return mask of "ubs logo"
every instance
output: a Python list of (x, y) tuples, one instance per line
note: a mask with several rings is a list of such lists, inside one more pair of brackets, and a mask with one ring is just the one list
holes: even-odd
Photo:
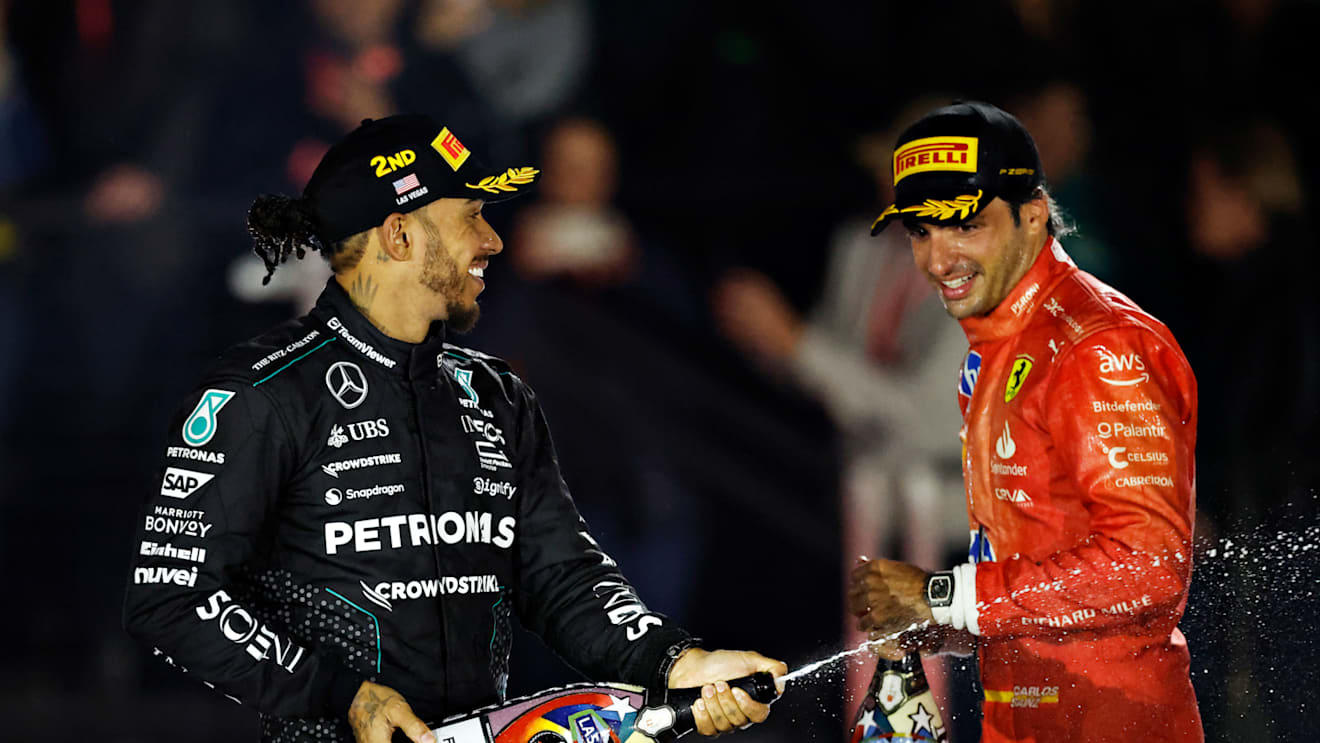
[(332, 365), (326, 373), (325, 381), (330, 392), (341, 405), (348, 409), (353, 409), (365, 401), (368, 391), (368, 385), (362, 370), (355, 363), (341, 361)]

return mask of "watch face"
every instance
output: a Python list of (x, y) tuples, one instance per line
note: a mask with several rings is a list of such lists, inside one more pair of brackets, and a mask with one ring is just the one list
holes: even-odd
[(929, 580), (927, 587), (927, 598), (931, 605), (936, 606), (948, 605), (951, 601), (952, 597), (952, 580), (951, 576), (945, 575), (933, 575)]

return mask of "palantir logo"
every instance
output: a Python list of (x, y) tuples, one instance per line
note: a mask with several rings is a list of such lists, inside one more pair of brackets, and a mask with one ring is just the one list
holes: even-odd
[(958, 391), (960, 395), (971, 397), (975, 388), (981, 366), (982, 358), (978, 351), (970, 351), (964, 361), (960, 374)]
[(185, 443), (192, 447), (200, 447), (208, 443), (213, 437), (217, 429), (217, 418), (219, 411), (235, 396), (235, 392), (217, 389), (208, 389), (203, 394), (198, 404), (183, 425), (182, 435)]
[(325, 378), (328, 389), (338, 402), (347, 409), (351, 409), (361, 405), (366, 398), (368, 391), (368, 384), (360, 367), (351, 362), (340, 361), (335, 363), (328, 369)]

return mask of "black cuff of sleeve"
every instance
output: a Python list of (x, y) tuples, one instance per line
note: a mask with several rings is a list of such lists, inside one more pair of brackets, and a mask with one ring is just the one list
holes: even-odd
[(662, 694), (667, 690), (670, 671), (680, 655), (685, 651), (701, 644), (701, 639), (693, 637), (684, 637), (665, 648), (663, 655), (658, 659), (658, 664), (648, 687), (653, 691)]
[(346, 719), (353, 700), (366, 677), (336, 663), (331, 670), (324, 697), (326, 706), (324, 713), (326, 717), (337, 719)]

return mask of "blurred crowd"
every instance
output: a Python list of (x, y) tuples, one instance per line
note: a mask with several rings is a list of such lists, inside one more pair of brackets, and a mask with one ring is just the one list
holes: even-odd
[[(8, 590), (19, 610), (3, 612), (8, 645), (0, 678), (8, 724), (43, 740), (62, 740), (66, 709), (92, 716), (106, 740), (226, 739), (255, 733), (254, 719), (135, 648), (119, 628), (118, 607), (133, 517), (157, 467), (167, 415), (218, 351), (310, 307), (329, 271), (317, 257), (283, 267), (267, 288), (244, 231), (245, 209), (260, 192), (298, 194), (327, 146), (366, 118), (413, 110), (432, 114), (493, 162), (535, 162), (545, 174), (535, 194), (486, 211), (506, 245), (488, 271), (482, 323), (462, 343), (506, 357), (537, 390), (552, 424), (567, 479), (589, 524), (653, 608), (675, 616), (717, 646), (754, 648), (797, 665), (854, 642), (842, 614), (843, 570), (857, 554), (897, 556), (937, 569), (966, 550), (954, 387), (966, 341), (914, 268), (901, 230), (870, 238), (868, 224), (891, 197), (891, 143), (918, 114), (958, 97), (986, 99), (1013, 111), (1036, 137), (1050, 190), (1080, 229), (1064, 246), (1080, 266), (1122, 290), (1173, 328), (1199, 379), (1198, 540), (1204, 549), (1251, 530), (1295, 531), (1317, 522), (1320, 432), (1320, 292), (1308, 288), (1320, 175), (1319, 104), (1299, 66), (1320, 26), (1320, 4), (1306, 0), (990, 0), (945, 3), (538, 0), (225, 0), (0, 0), (0, 544)], [(1186, 628), (1208, 739), (1290, 740), (1298, 722), (1275, 677), (1318, 691), (1313, 643), (1222, 642), (1198, 601), (1261, 586), (1197, 584)], [(860, 665), (779, 703), (780, 722), (746, 734), (749, 741), (841, 736)], [(528, 635), (514, 649), (513, 694), (577, 679)], [(935, 674), (961, 742), (973, 740), (975, 698), (966, 668)], [(1314, 597), (1274, 605), (1289, 622), (1317, 611)]]

